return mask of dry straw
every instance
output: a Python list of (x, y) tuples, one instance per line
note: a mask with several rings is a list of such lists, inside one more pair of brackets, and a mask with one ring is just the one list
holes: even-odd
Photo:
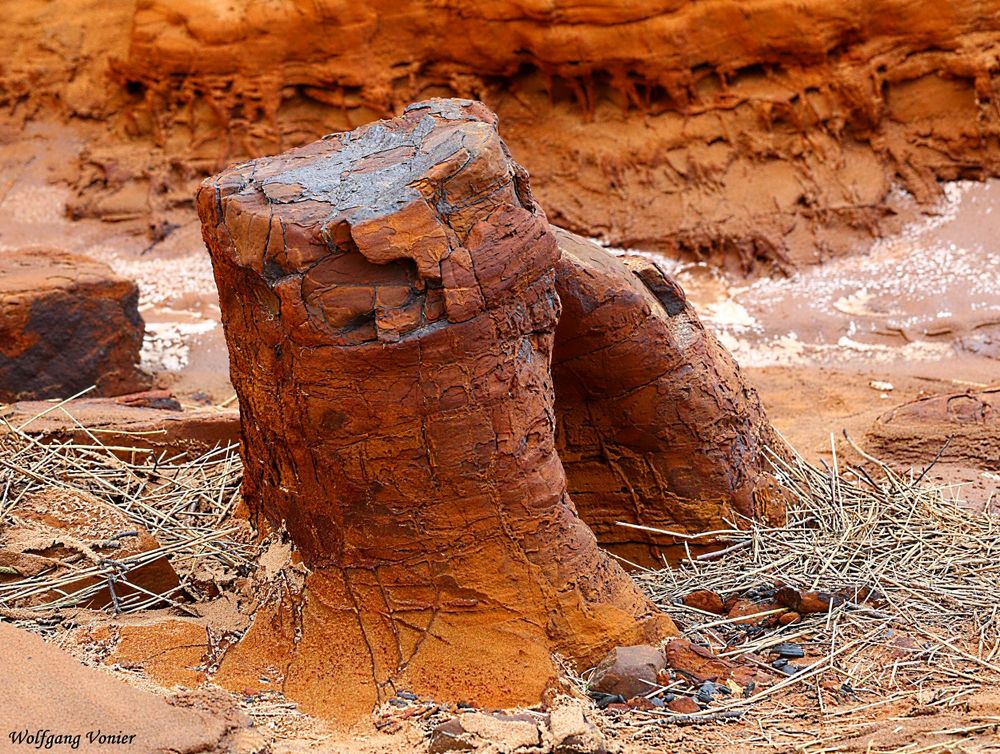
[[(68, 559), (41, 574), (0, 584), (0, 609), (24, 615), (26, 611), (48, 612), (84, 604), (105, 588), (111, 596), (107, 607), (115, 612), (133, 612), (168, 603), (182, 612), (190, 612), (189, 603), (203, 596), (195, 583), (197, 574), (223, 581), (252, 570), (253, 547), (247, 540), (245, 528), (234, 527), (230, 515), (239, 493), (242, 470), (236, 446), (217, 447), (194, 459), (181, 455), (171, 457), (142, 448), (104, 445), (96, 430), (88, 429), (71, 416), (65, 402), (59, 402), (17, 427), (0, 417), (0, 532), (17, 513), (18, 506), (28, 495), (53, 488), (92, 495), (122, 511), (131, 522), (148, 530), (159, 542), (158, 548), (118, 559), (112, 556)], [(181, 578), (179, 587), (166, 594), (152, 594), (129, 580), (131, 571), (167, 556)], [(55, 411), (63, 412), (76, 427), (79, 441), (53, 440), (43, 442), (26, 431), (37, 417)], [(132, 588), (115, 590), (118, 585)], [(129, 592), (119, 599), (118, 592)]]
[[(953, 707), (984, 686), (995, 686), (1000, 678), (1000, 523), (992, 514), (963, 507), (952, 489), (926, 484), (926, 472), (902, 474), (853, 447), (864, 459), (863, 467), (842, 468), (834, 451), (833, 465), (814, 466), (795, 453), (789, 458), (771, 456), (780, 481), (792, 494), (786, 524), (777, 527), (745, 520), (729, 529), (680, 540), (719, 544), (720, 552), (688, 557), (673, 567), (637, 573), (635, 578), (661, 608), (672, 615), (685, 636), (729, 658), (749, 662), (774, 681), (745, 698), (723, 697), (703, 712), (683, 717), (659, 710), (630, 713), (617, 723), (648, 735), (651, 723), (728, 719), (737, 711), (774, 724), (815, 717), (839, 725), (823, 742), (808, 737), (802, 751), (853, 735), (848, 720), (903, 701), (930, 707)], [(679, 599), (693, 590), (710, 589), (726, 596), (777, 585), (849, 595), (846, 601), (785, 627), (753, 628), (684, 606)], [(793, 676), (771, 669), (769, 649), (782, 642), (799, 642), (807, 652)]]

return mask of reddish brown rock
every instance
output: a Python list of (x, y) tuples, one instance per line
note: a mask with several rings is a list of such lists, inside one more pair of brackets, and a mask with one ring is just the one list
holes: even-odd
[(783, 502), (765, 456), (765, 445), (781, 453), (783, 445), (770, 427), (755, 390), (747, 383), (731, 356), (701, 323), (678, 285), (646, 259), (637, 257), (620, 260), (586, 239), (556, 230), (562, 252), (556, 284), (563, 304), (553, 359), (559, 448), (575, 504), (604, 547), (636, 563), (663, 566), (662, 553), (670, 553), (678, 539), (620, 526), (623, 522), (685, 533), (730, 528), (748, 519), (783, 519)]
[(701, 708), (695, 700), (691, 697), (686, 697), (682, 696), (671, 700), (666, 703), (666, 707), (673, 712), (680, 714), (691, 714), (699, 712)]
[[(745, 598), (738, 598), (729, 607), (726, 614), (727, 618), (734, 619), (736, 624), (743, 625), (774, 625), (778, 620), (779, 615), (783, 605), (775, 601), (769, 600), (756, 600)], [(772, 613), (767, 615), (764, 613)]]
[(96, 384), (98, 395), (115, 395), (142, 390), (149, 386), (150, 378), (138, 367), (145, 326), (138, 311), (138, 290), (135, 283), (115, 275), (107, 266), (87, 258), (51, 249), (36, 248), (0, 253), (0, 401), (10, 402), (27, 399), (66, 398)]
[(662, 650), (649, 644), (636, 646), (616, 647), (596, 667), (589, 683), (589, 688), (595, 691), (613, 695), (620, 695), (626, 699), (647, 694), (656, 688), (658, 673), (666, 666)]
[(801, 621), (801, 613), (790, 611), (789, 612), (783, 613), (778, 616), (778, 623), (781, 625), (788, 625)]
[(783, 587), (776, 592), (774, 599), (777, 605), (786, 607), (799, 614), (822, 613), (827, 613), (832, 606), (836, 606), (846, 601), (846, 596), (842, 594), (817, 591), (799, 591), (791, 587)]
[[(53, 487), (44, 491), (28, 494), (13, 504), (9, 513), (13, 523), (5, 529), (0, 537), (0, 561), (17, 573), (0, 575), (0, 581), (12, 581), (44, 571), (53, 576), (71, 576), (74, 570), (98, 565), (105, 560), (121, 561), (159, 548), (159, 542), (143, 527), (130, 520), (122, 511), (89, 494)], [(79, 606), (97, 609), (113, 607), (116, 600), (146, 601), (150, 596), (169, 593), (179, 585), (178, 576), (165, 555), (131, 569), (124, 568), (114, 582), (75, 601)], [(15, 607), (51, 602), (101, 583), (107, 584), (107, 578), (85, 577), (61, 586), (61, 591), (50, 591), (14, 603)]]
[(731, 679), (742, 686), (748, 685), (754, 679), (754, 672), (752, 668), (718, 656), (706, 648), (696, 645), (685, 639), (672, 639), (665, 647), (666, 666), (696, 682), (715, 681), (724, 682)]
[(714, 613), (720, 615), (725, 614), (726, 610), (724, 602), (720, 595), (715, 592), (708, 590), (696, 590), (689, 593), (682, 598), (683, 603), (688, 606), (706, 612)]
[(252, 681), (258, 664), (288, 668), (284, 692), (309, 710), (347, 722), (365, 715), (392, 688), (406, 688), (437, 699), (496, 706), (537, 702), (557, 675), (551, 652), (592, 663), (612, 646), (652, 639), (674, 629), (597, 544), (572, 507), (554, 440), (555, 421), (549, 364), (559, 304), (554, 285), (559, 249), (522, 171), (510, 158), (491, 113), (475, 102), (437, 100), (410, 106), (404, 115), (230, 170), (203, 185), (197, 200), (219, 287), (233, 380), (243, 413), (246, 500), (257, 518), (285, 527), (311, 569), (301, 602), (261, 612), (241, 646), (225, 657), (222, 670), (236, 686)]

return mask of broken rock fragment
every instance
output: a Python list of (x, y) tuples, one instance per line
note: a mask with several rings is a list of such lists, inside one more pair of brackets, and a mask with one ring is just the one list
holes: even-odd
[(720, 595), (713, 591), (701, 589), (693, 591), (685, 595), (682, 599), (683, 604), (698, 610), (721, 615), (725, 614), (726, 610), (724, 601)]
[(138, 289), (132, 281), (117, 276), (105, 265), (91, 259), (48, 248), (31, 248), (0, 254), (0, 403), (34, 399), (65, 398), (96, 385), (96, 395), (115, 395), (140, 391), (150, 386), (150, 377), (138, 368), (145, 326), (138, 311)]
[(648, 645), (636, 646), (616, 647), (597, 666), (590, 681), (589, 686), (591, 690), (607, 694), (622, 696), (626, 699), (644, 695), (657, 688), (657, 674), (666, 666), (662, 649)]
[(512, 754), (518, 752), (539, 751), (542, 743), (542, 737), (538, 722), (530, 714), (488, 714), (480, 712), (467, 712), (436, 727), (431, 734), (428, 748), (429, 754), (441, 754), (460, 751), (483, 752), (502, 752)]
[(559, 676), (551, 653), (592, 664), (613, 646), (655, 640), (675, 630), (598, 545), (572, 505), (557, 450), (550, 360), (559, 304), (554, 285), (559, 249), (544, 215), (532, 198), (526, 176), (499, 139), (495, 117), (478, 102), (436, 99), (410, 106), (400, 118), (382, 121), (273, 157), (234, 167), (203, 184), (197, 203), (219, 290), (233, 381), (243, 411), (244, 496), (256, 519), (285, 527), (310, 569), (303, 596), (262, 611), (242, 642), (223, 659), (219, 677), (241, 690), (254, 683), (263, 666), (288, 668), (283, 690), (308, 711), (352, 723), (401, 687), (431, 698), (495, 707), (537, 703)]
[(703, 683), (707, 681), (720, 682), (732, 680), (744, 687), (754, 680), (754, 672), (752, 668), (716, 655), (709, 649), (693, 644), (689, 639), (670, 639), (665, 648), (666, 666), (694, 682)]
[[(13, 581), (44, 573), (51, 577), (72, 575), (74, 571), (101, 565), (122, 564), (112, 578), (87, 576), (62, 584), (59, 588), (33, 594), (14, 604), (19, 607), (56, 601), (70, 595), (72, 604), (95, 609), (114, 607), (129, 600), (142, 601), (170, 592), (178, 586), (178, 576), (166, 556), (155, 557), (138, 565), (132, 565), (141, 555), (158, 549), (161, 545), (145, 528), (133, 522), (121, 511), (110, 504), (84, 492), (53, 487), (23, 496), (10, 510), (12, 525), (6, 527), (0, 535), (0, 565), (5, 566), (0, 583)], [(71, 599), (75, 593), (81, 593), (78, 600)]]
[(553, 754), (607, 754), (607, 743), (604, 734), (595, 724), (588, 720), (580, 704), (564, 703), (554, 707), (549, 714), (549, 734)]

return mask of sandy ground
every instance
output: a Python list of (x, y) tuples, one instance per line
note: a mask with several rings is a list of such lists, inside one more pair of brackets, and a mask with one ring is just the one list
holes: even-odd
[[(787, 277), (746, 281), (726, 278), (707, 267), (661, 260), (676, 274), (708, 324), (733, 351), (756, 386), (777, 428), (807, 457), (829, 459), (843, 430), (858, 438), (887, 409), (914, 398), (1000, 383), (1000, 253), (993, 242), (1000, 232), (1000, 182), (950, 184), (936, 214), (854, 256)], [(65, 210), (72, 191), (59, 178), (85, 143), (63, 127), (33, 124), (0, 140), (0, 253), (29, 245), (56, 246), (95, 257), (138, 282), (147, 330), (143, 363), (187, 405), (225, 402), (232, 395), (214, 282), (193, 209), (179, 211), (173, 221), (176, 227), (161, 241), (153, 244), (142, 222), (69, 221)], [(918, 751), (939, 732), (960, 728), (971, 713), (985, 719), (1000, 719), (1000, 698), (983, 691), (966, 705), (927, 719), (904, 717), (905, 709), (883, 709), (856, 740), (837, 743), (841, 751)], [(691, 735), (690, 729), (666, 727), (649, 740), (631, 738), (621, 742), (633, 750), (736, 752), (766, 746), (773, 750), (821, 752), (822, 748), (797, 746), (816, 721), (789, 721), (772, 731), (726, 727)], [(412, 732), (356, 738), (336, 736), (317, 721), (282, 713), (256, 721), (275, 736), (275, 751), (352, 751), (383, 752), (419, 750), (421, 738)], [(978, 471), (978, 478), (965, 480), (985, 496), (996, 494), (1000, 475)], [(939, 748), (934, 751), (987, 751), (990, 744), (977, 739), (966, 748)]]

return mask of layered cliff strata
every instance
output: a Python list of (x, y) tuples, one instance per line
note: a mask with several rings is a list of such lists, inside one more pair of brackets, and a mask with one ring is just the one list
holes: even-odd
[[(1000, 40), (1000, 3), (962, 0), (944, 6), (930, 0), (700, 2), (500, 2), (487, 5), (334, 1), (215, 5), (171, 0), (143, 0), (134, 14), (128, 55), (114, 66), (129, 132), (154, 137), (164, 153), (198, 166), (276, 150), (398, 111), (404, 103), (428, 95), (451, 94), (480, 97), (501, 116), (505, 137), (532, 174), (538, 198), (556, 224), (618, 244), (676, 250), (743, 269), (787, 267), (843, 253), (898, 222), (896, 214), (937, 198), (936, 180), (995, 175), (1000, 165), (999, 124), (996, 89)], [(101, 180), (91, 180), (87, 191), (100, 191)]]
[(559, 248), (521, 170), (510, 158), (491, 113), (475, 102), (437, 100), (408, 107), (405, 115), (228, 170), (205, 184), (197, 200), (218, 283), (235, 387), (242, 407), (245, 499), (257, 518), (285, 528), (311, 570), (301, 593), (262, 610), (248, 634), (223, 662), (218, 681), (242, 688), (278, 671), (284, 692), (312, 710), (346, 722), (361, 717), (396, 688), (493, 707), (537, 702), (558, 676), (552, 652), (588, 664), (613, 646), (658, 638), (675, 630), (598, 545), (572, 505), (556, 447), (550, 358), (560, 304), (554, 287)]

